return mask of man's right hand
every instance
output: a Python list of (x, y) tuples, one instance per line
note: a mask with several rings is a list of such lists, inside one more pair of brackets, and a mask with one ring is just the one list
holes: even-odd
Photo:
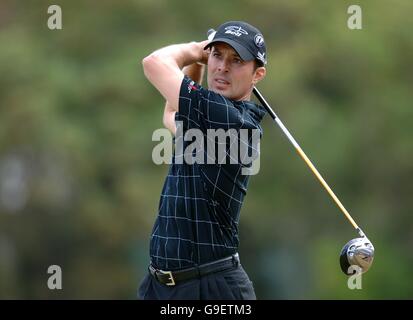
[(210, 40), (206, 40), (201, 42), (200, 41), (200, 45), (202, 49), (202, 57), (200, 61), (198, 63), (205, 65), (207, 65), (210, 52), (210, 50), (209, 48), (205, 50), (204, 51), (204, 47), (210, 42)]

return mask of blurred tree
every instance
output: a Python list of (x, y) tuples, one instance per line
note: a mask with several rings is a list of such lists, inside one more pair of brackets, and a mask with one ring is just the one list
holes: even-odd
[[(153, 131), (162, 125), (163, 99), (144, 78), (140, 63), (143, 57), (159, 47), (172, 43), (204, 39), (206, 30), (228, 20), (245, 20), (262, 28), (269, 50), (268, 73), (260, 89), (353, 216), (369, 235), (376, 247), (377, 257), (373, 266), (363, 279), (363, 290), (348, 290), (346, 277), (339, 272), (338, 256), (341, 248), (355, 233), (270, 119), (264, 119), (260, 174), (252, 178), (241, 217), (241, 258), (257, 288), (257, 296), (262, 299), (285, 298), (412, 298), (413, 286), (408, 280), (413, 258), (410, 248), (413, 243), (411, 208), (411, 180), (413, 176), (412, 120), (412, 54), (413, 48), (411, 12), (413, 5), (411, 1), (362, 1), (363, 30), (347, 29), (347, 8), (353, 2), (301, 1), (212, 1), (193, 4), (186, 1), (56, 1), (63, 11), (63, 29), (51, 31), (47, 27), (49, 1), (4, 1), (0, 4), (0, 298), (97, 298), (134, 299), (139, 281), (147, 271), (149, 235), (156, 215), (159, 197), (167, 167), (154, 165), (151, 158)], [(54, 263), (62, 267), (64, 289), (52, 291), (47, 288), (47, 268)]]

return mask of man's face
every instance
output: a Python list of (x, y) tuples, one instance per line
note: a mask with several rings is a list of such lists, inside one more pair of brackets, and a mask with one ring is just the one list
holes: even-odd
[(217, 43), (213, 45), (208, 61), (208, 89), (218, 93), (230, 99), (238, 101), (243, 100), (250, 100), (252, 89), (255, 83), (265, 76), (265, 67), (260, 67), (255, 70), (255, 61), (243, 61), (232, 47), (224, 43)]

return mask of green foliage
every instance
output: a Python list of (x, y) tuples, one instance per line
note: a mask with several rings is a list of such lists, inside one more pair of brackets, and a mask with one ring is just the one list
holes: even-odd
[[(347, 29), (347, 9), (352, 1), (210, 1), (193, 4), (186, 1), (110, 0), (104, 1), (56, 1), (63, 9), (63, 30), (50, 31), (47, 27), (49, 1), (1, 1), (0, 9), (0, 298), (98, 298), (133, 299), (140, 280), (146, 272), (149, 236), (157, 212), (159, 197), (167, 167), (154, 165), (150, 156), (156, 143), (151, 140), (153, 131), (162, 126), (163, 99), (143, 76), (141, 59), (159, 47), (169, 44), (204, 39), (206, 30), (229, 20), (245, 20), (260, 27), (266, 39), (269, 57), (266, 79), (258, 86), (282, 120), (353, 216), (374, 243), (377, 255), (371, 270), (363, 276), (363, 290), (348, 290), (346, 277), (340, 271), (338, 257), (341, 247), (356, 234), (277, 127), (268, 118), (264, 120), (260, 173), (252, 178), (241, 216), (241, 258), (261, 299), (355, 299), (412, 298), (413, 286), (409, 278), (413, 257), (411, 251), (411, 179), (413, 175), (411, 139), (413, 133), (412, 82), (413, 21), (411, 15), (413, 4), (409, 1), (362, 1), (363, 30)], [(47, 268), (53, 264), (61, 265), (63, 273), (63, 291), (52, 291), (47, 288)], [(6, 190), (18, 190), (16, 199)]]

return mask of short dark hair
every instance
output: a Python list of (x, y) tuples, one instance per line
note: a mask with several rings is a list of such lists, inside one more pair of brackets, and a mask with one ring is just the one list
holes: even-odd
[(255, 67), (254, 71), (260, 67), (264, 67), (264, 63), (261, 61), (257, 59), (254, 60), (255, 66)]

